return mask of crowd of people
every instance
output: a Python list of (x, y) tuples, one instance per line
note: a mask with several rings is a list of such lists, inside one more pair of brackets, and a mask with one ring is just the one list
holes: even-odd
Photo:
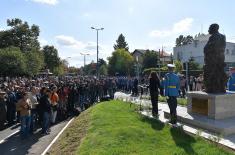
[[(105, 100), (114, 98), (114, 93), (117, 91), (122, 91), (128, 93), (132, 93), (133, 96), (138, 96), (140, 92), (142, 95), (146, 90), (149, 94), (149, 89), (143, 89), (145, 88), (149, 88), (148, 76), (137, 79), (137, 77), (102, 77), (98, 79), (95, 77), (82, 77), (54, 77), (20, 78), (22, 77), (14, 78), (0, 78), (0, 130), (8, 126), (10, 126), (20, 122), (21, 126), (21, 135), (23, 139), (39, 128), (42, 128), (42, 134), (49, 134), (50, 130), (50, 126), (71, 116), (76, 115), (96, 103)], [(202, 90), (202, 77), (201, 75), (197, 78), (190, 77), (189, 82), (189, 86), (190, 90)], [(185, 97), (186, 89), (186, 79), (184, 76), (180, 76), (180, 89), (179, 93), (181, 97)], [(165, 79), (161, 78), (158, 83), (161, 96), (164, 92)]]
[(39, 128), (42, 128), (42, 134), (49, 134), (50, 130), (50, 126), (71, 116), (76, 115), (90, 106), (100, 101), (104, 100), (108, 98), (114, 98), (114, 94), (117, 89), (122, 87), (123, 85), (120, 78), (107, 77), (99, 78), (99, 80), (94, 77), (63, 77), (59, 78), (57, 77), (35, 78), (30, 79), (28, 78), (10, 78), (6, 77), (0, 79), (1, 83), (0, 92), (0, 129), (4, 129), (6, 126), (10, 126), (20, 122), (21, 126), (21, 136), (24, 140), (31, 133), (32, 133)]

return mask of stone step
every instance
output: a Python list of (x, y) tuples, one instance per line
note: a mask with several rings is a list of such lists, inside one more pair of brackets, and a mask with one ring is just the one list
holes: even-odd
[[(178, 121), (188, 125), (194, 127), (201, 129), (207, 130), (207, 131), (226, 136), (230, 135), (235, 134), (235, 117), (233, 117), (225, 119), (218, 120), (210, 119), (206, 116), (201, 115), (197, 114), (188, 114), (186, 108), (180, 107), (181, 108), (177, 108), (177, 117)], [(168, 110), (166, 111), (164, 111), (164, 116), (165, 118), (169, 118), (170, 116), (170, 114)]]

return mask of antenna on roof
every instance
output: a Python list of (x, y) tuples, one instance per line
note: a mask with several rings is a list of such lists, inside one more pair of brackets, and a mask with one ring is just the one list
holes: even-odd
[(201, 34), (203, 34), (203, 24), (201, 24)]

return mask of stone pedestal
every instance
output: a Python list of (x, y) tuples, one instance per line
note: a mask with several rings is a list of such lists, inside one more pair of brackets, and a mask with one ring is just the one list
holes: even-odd
[(215, 119), (215, 120), (220, 119), (224, 119), (228, 118), (233, 117), (235, 116), (235, 93), (219, 94), (210, 94), (200, 91), (195, 91), (193, 92), (188, 92), (187, 96), (188, 98), (188, 104), (187, 111), (189, 114), (192, 113), (208, 116), (208, 118)]

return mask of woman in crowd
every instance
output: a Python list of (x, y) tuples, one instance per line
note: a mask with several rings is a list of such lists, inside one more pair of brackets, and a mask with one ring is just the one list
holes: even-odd
[(159, 116), (158, 115), (158, 98), (160, 85), (160, 81), (158, 76), (156, 72), (151, 72), (149, 79), (149, 84), (150, 94), (152, 106), (152, 115), (155, 117)]
[(52, 88), (52, 93), (50, 99), (52, 107), (51, 122), (53, 124), (55, 124), (56, 120), (57, 112), (57, 110), (59, 99), (57, 92), (57, 88), (58, 87), (54, 86)]

